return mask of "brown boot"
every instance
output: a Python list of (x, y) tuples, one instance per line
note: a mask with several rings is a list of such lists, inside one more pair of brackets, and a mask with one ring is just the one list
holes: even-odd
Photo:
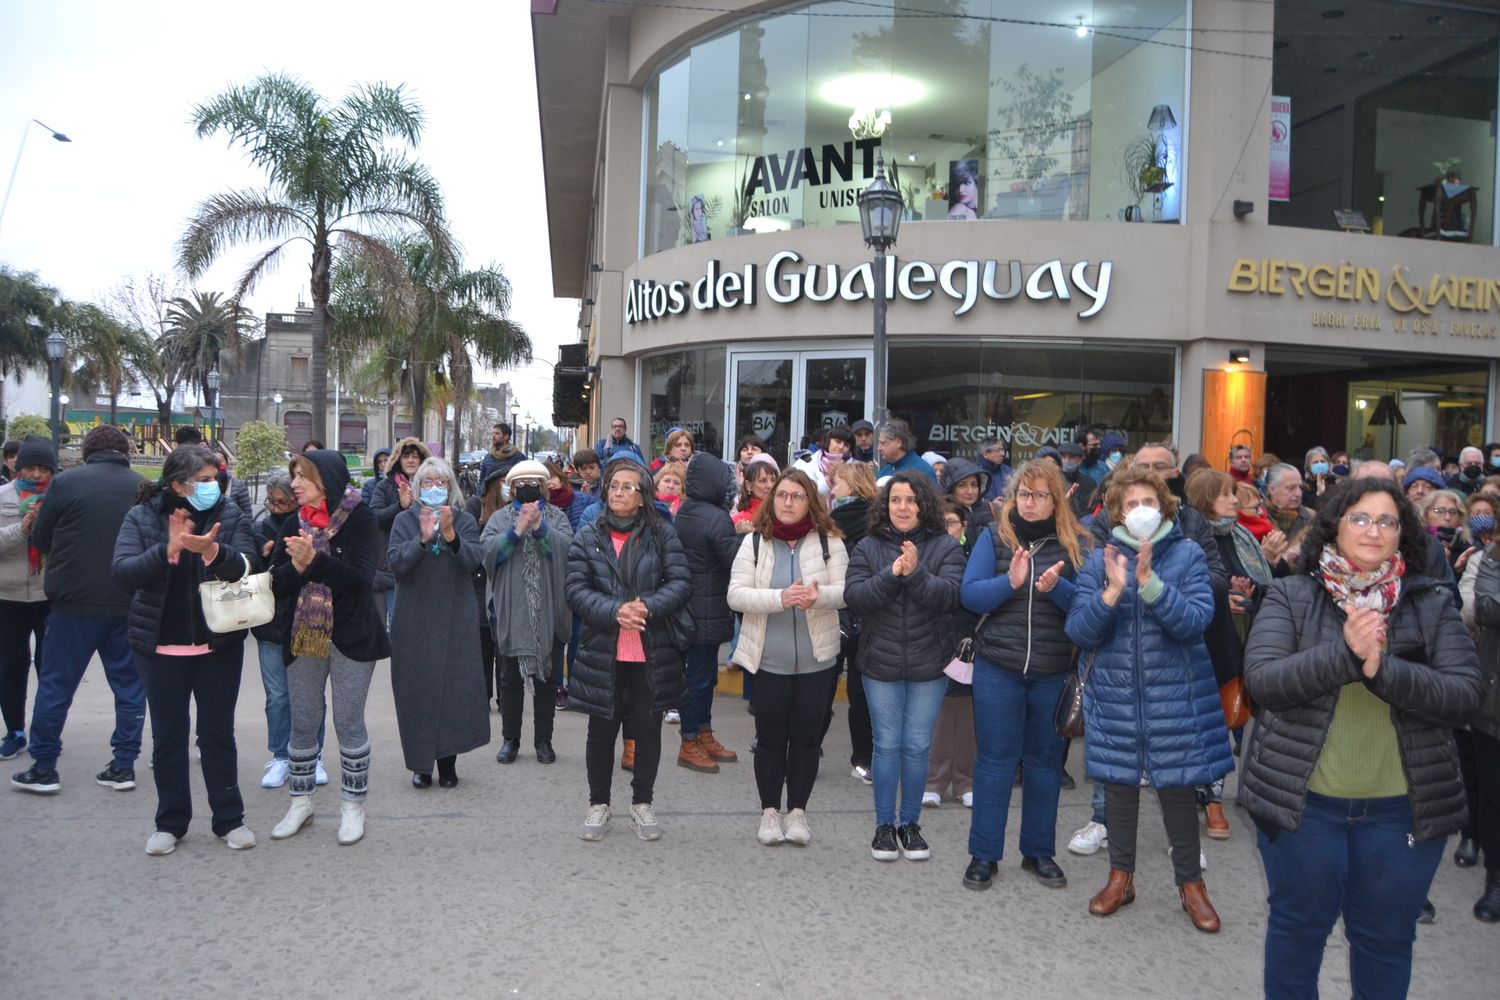
[(1209, 839), (1224, 840), (1230, 838), (1230, 828), (1222, 804), (1209, 802), (1206, 806), (1206, 832)]
[(621, 769), (625, 771), (633, 771), (635, 759), (635, 741), (627, 739), (623, 741), (624, 747), (621, 757), (620, 764)]
[(677, 760), (678, 766), (690, 769), (702, 773), (718, 773), (719, 765), (712, 760), (698, 740), (682, 740), (681, 746)]
[(1100, 916), (1108, 916), (1114, 914), (1120, 907), (1133, 902), (1135, 898), (1132, 873), (1111, 869), (1106, 886), (1091, 899), (1089, 905), (1090, 913)]
[(1197, 930), (1209, 933), (1217, 933), (1220, 929), (1220, 920), (1207, 895), (1204, 882), (1200, 880), (1180, 886), (1179, 893), (1183, 910), (1187, 912)]
[(698, 743), (709, 758), (715, 761), (722, 762), (737, 762), (737, 752), (726, 749), (714, 736), (711, 730), (704, 729), (699, 731), (697, 738)]

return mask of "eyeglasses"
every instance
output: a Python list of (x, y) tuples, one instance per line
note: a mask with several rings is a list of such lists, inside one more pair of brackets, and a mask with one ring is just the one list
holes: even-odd
[(423, 489), (445, 489), (449, 487), (449, 481), (445, 478), (428, 478), (420, 481), (420, 487)]
[(617, 430), (624, 430), (627, 426), (623, 423), (617, 423), (612, 425), (612, 429)]
[(1048, 491), (1033, 491), (1022, 489), (1018, 489), (1016, 495), (1017, 500), (1021, 502), (1045, 502), (1051, 499), (1052, 494)]
[(944, 521), (946, 527), (952, 528), (953, 527), (960, 527), (963, 525), (963, 521), (956, 517), (947, 517)]
[(1452, 507), (1432, 507), (1429, 512), (1440, 516), (1456, 516), (1460, 513), (1459, 509)]
[(267, 507), (291, 507), (296, 505), (296, 498), (284, 498), (272, 496), (267, 496), (265, 503)]
[(618, 495), (627, 495), (641, 491), (641, 486), (628, 483), (611, 483), (608, 487), (608, 493)]
[(786, 503), (798, 503), (807, 500), (808, 496), (805, 492), (798, 491), (794, 492), (778, 491), (774, 494), (774, 498), (777, 502)]
[(1145, 499), (1126, 501), (1122, 504), (1122, 510), (1127, 513), (1139, 507), (1145, 507), (1153, 509), (1160, 509), (1160, 504), (1159, 499), (1153, 496)]
[(1381, 533), (1388, 534), (1398, 531), (1400, 527), (1399, 518), (1385, 514), (1375, 519), (1363, 512), (1344, 515), (1342, 519), (1357, 530), (1364, 531), (1368, 530), (1373, 523)]

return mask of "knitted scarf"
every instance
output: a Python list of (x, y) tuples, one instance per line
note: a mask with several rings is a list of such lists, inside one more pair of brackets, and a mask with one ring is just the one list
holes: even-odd
[(1402, 577), (1405, 571), (1404, 560), (1399, 551), (1372, 571), (1360, 570), (1330, 544), (1325, 546), (1319, 559), (1319, 574), (1325, 588), (1339, 606), (1347, 610), (1366, 608), (1376, 610), (1384, 621), (1399, 598)]
[(1239, 521), (1237, 517), (1216, 518), (1209, 521), (1215, 536), (1229, 536), (1233, 543), (1235, 554), (1248, 577), (1259, 587), (1268, 587), (1272, 579), (1272, 571), (1253, 535)]
[(517, 659), (528, 695), (535, 693), (535, 683), (550, 673), (552, 648), (562, 594), (557, 559), (566, 560), (566, 552), (558, 553), (555, 547), (556, 538), (549, 521), (562, 512), (544, 503), (539, 506), (541, 520), (525, 535), (511, 541), (522, 507), (520, 501), (514, 501), (493, 515), (498, 521), (501, 537), (496, 556), (504, 559), (492, 577), (496, 614), (507, 613), (511, 616), (503, 631), (503, 654)]
[(784, 523), (778, 519), (772, 518), (772, 533), (774, 538), (794, 544), (813, 530), (812, 516), (808, 514), (798, 522), (791, 524)]
[[(294, 657), (326, 658), (329, 654), (334, 624), (333, 595), (327, 584), (309, 581), (304, 583), (297, 598), (291, 636), (291, 650)], [(336, 508), (329, 514), (326, 526), (317, 526), (313, 521), (322, 519), (309, 517), (309, 508), (303, 507), (299, 512), (299, 527), (311, 536), (315, 553), (331, 554), (330, 541), (344, 525), (353, 509), (362, 502), (362, 493), (350, 484)]]
[[(17, 484), (17, 492), (19, 507), (19, 515), (23, 519), (36, 508), (41, 501), (50, 483), (42, 484), (33, 490), (27, 490), (22, 488), (18, 479)], [(28, 541), (27, 554), (29, 575), (36, 576), (40, 574), (45, 559), (34, 544)]]

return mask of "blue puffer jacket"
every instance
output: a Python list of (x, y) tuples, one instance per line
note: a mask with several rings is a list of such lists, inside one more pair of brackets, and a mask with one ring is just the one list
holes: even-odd
[(1194, 787), (1211, 782), (1234, 768), (1213, 668), (1202, 637), (1214, 614), (1214, 600), (1203, 550), (1174, 524), (1154, 543), (1151, 563), (1154, 576), (1145, 589), (1154, 596), (1146, 600), (1135, 581), (1136, 551), (1117, 540), (1113, 544), (1128, 557), (1127, 586), (1114, 609), (1100, 599), (1107, 583), (1102, 546), (1091, 553), (1075, 582), (1075, 595), (1064, 627), (1068, 636), (1083, 652), (1083, 661), (1095, 656), (1084, 697), (1087, 774), (1092, 779), (1137, 786), (1144, 777), (1153, 788)]

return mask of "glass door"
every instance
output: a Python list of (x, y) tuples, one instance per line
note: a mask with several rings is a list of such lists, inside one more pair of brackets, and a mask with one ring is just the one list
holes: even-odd
[(871, 392), (872, 357), (869, 350), (832, 349), (819, 351), (783, 352), (737, 352), (730, 354), (732, 433), (726, 441), (725, 457), (732, 460), (740, 440), (752, 434), (760, 439), (763, 448), (784, 467), (809, 438), (815, 440), (825, 427), (851, 424), (866, 417)]
[(732, 421), (733, 433), (725, 440), (725, 458), (732, 460), (741, 439), (755, 435), (761, 442), (763, 450), (773, 455), (781, 465), (789, 453), (792, 429), (795, 360), (784, 355), (756, 353), (731, 355)]

